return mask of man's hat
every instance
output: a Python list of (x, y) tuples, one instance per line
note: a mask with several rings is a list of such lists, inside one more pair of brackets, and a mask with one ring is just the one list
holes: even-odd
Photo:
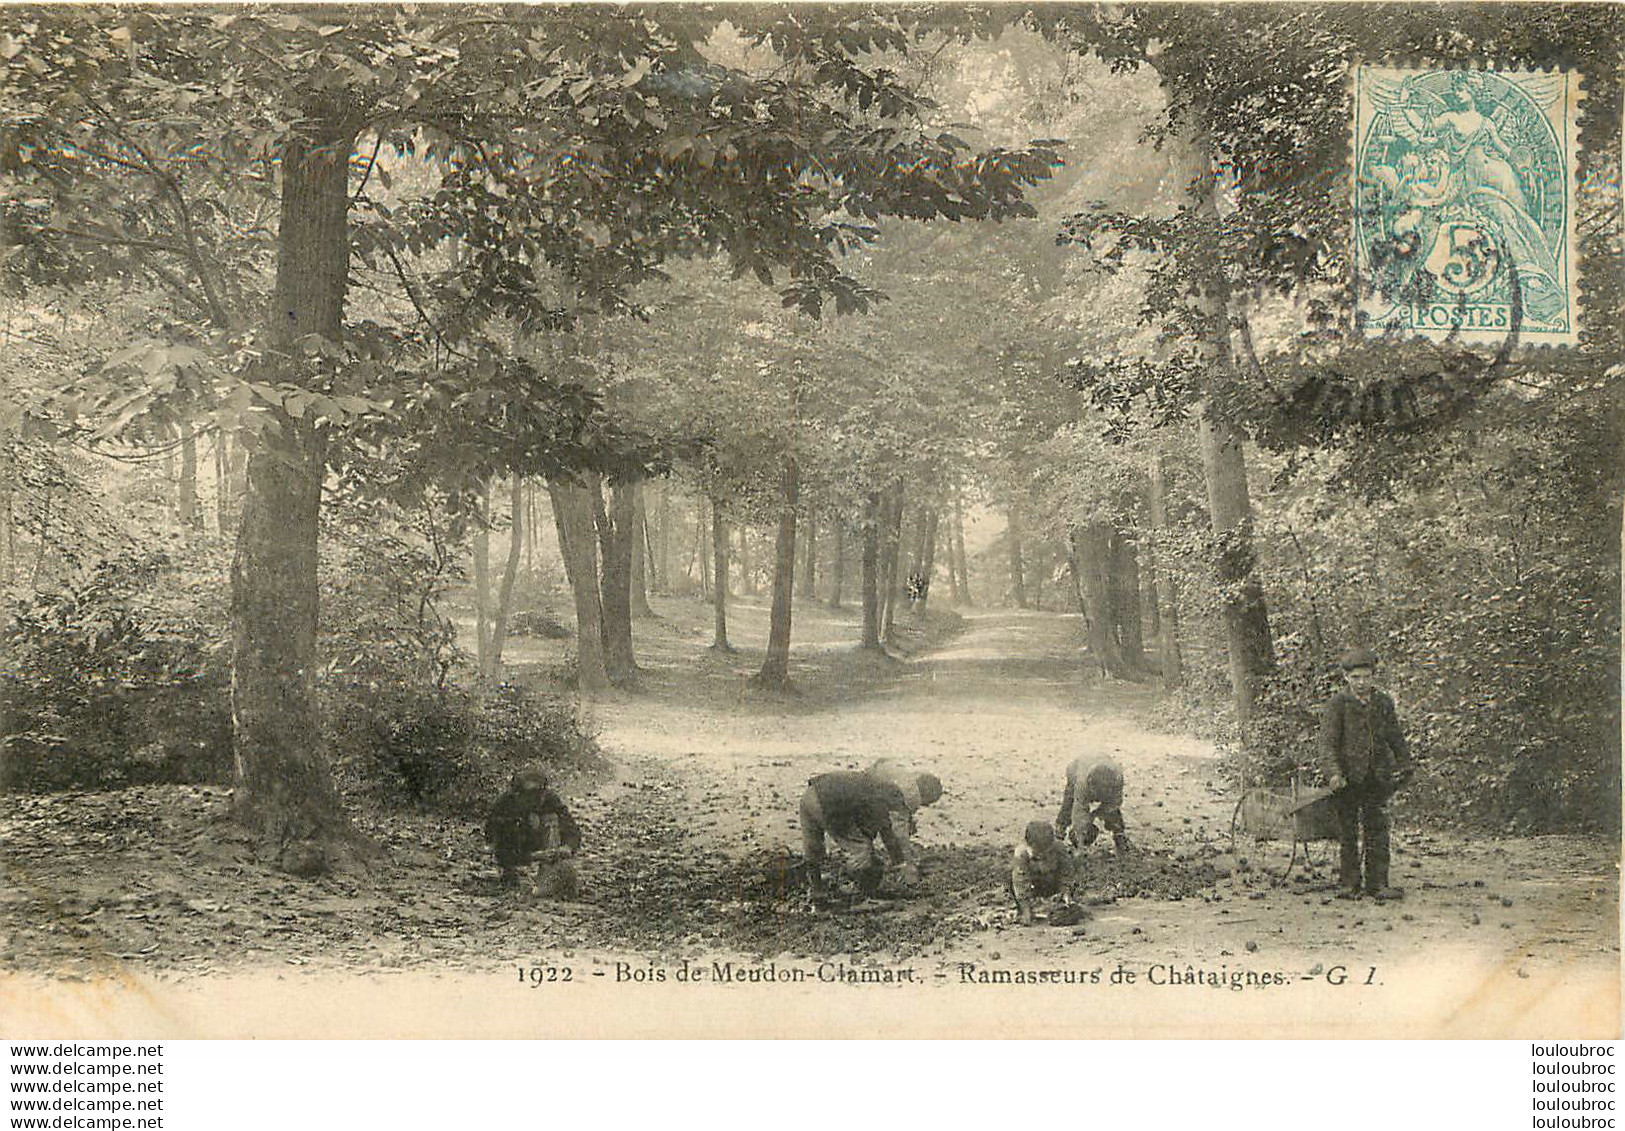
[(1377, 657), (1370, 649), (1356, 648), (1345, 653), (1339, 661), (1342, 669), (1346, 671), (1362, 667), (1375, 669), (1377, 662)]
[(540, 766), (530, 765), (521, 768), (513, 775), (510, 786), (514, 792), (539, 791), (549, 789), (550, 781), (548, 774)]

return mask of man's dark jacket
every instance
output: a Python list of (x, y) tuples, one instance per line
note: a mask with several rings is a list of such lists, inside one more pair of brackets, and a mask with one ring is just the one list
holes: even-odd
[(1363, 701), (1347, 690), (1342, 688), (1332, 696), (1323, 713), (1318, 745), (1321, 769), (1328, 777), (1338, 773), (1350, 783), (1360, 783), (1373, 778), (1381, 785), (1390, 785), (1396, 774), (1409, 766), (1410, 754), (1392, 699), (1382, 691), (1373, 689), (1369, 701)]

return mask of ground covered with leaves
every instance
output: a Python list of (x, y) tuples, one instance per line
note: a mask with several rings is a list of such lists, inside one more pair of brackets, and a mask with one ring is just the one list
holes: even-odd
[[(914, 627), (907, 656), (864, 656), (843, 643), (841, 618), (808, 616), (794, 693), (770, 697), (746, 688), (752, 654), (694, 656), (693, 626), (674, 616), (648, 625), (643, 688), (584, 708), (582, 723), (597, 733), (611, 770), (562, 782), (585, 834), (580, 901), (555, 903), (501, 887), (475, 820), (358, 803), (356, 827), (381, 850), (371, 871), (303, 881), (263, 868), (230, 818), (227, 790), (179, 785), (0, 798), (0, 961), (11, 970), (80, 978), (132, 966), (180, 978), (252, 967), (489, 969), (555, 956), (590, 961), (722, 954), (876, 962), (1036, 962), (1104, 955), (1213, 962), (1244, 953), (1306, 971), (1340, 948), (1391, 959), (1456, 945), (1518, 965), (1618, 961), (1616, 847), (1573, 837), (1483, 839), (1401, 823), (1395, 834), (1395, 874), (1410, 896), (1398, 905), (1331, 900), (1328, 844), (1314, 845), (1314, 866), (1290, 863), (1286, 844), (1230, 841), (1234, 797), (1219, 777), (1214, 749), (1198, 740), (1149, 733), (1133, 720), (1148, 691), (1085, 682), (1076, 650), (1077, 625), (1052, 615), (990, 614)], [(795, 803), (813, 772), (862, 766), (883, 755), (933, 769), (947, 783), (944, 799), (920, 814), (918, 887), (861, 910), (814, 911), (806, 902)], [(1127, 816), (1135, 849), (1120, 857), (1102, 840), (1084, 854), (1086, 917), (1079, 925), (1018, 927), (1005, 888), (1010, 848), (1029, 819), (1054, 819), (1066, 761), (1087, 750), (1117, 757), (1128, 774)], [(754, 613), (748, 604), (734, 613), (743, 637)]]

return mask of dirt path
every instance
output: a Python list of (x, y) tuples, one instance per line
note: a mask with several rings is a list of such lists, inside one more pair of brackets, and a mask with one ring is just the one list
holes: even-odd
[[(308, 1034), (302, 1013), (272, 1007), (299, 977), (308, 1009), (342, 1009), (334, 1030), (367, 1033), (371, 1008), (395, 1008), (402, 992), (443, 995), (440, 1011), (377, 1024), (381, 1033), (530, 1034), (534, 1016), (512, 992), (514, 973), (540, 962), (576, 965), (580, 1018), (626, 1008), (612, 976), (618, 962), (655, 967), (725, 958), (756, 966), (911, 972), (925, 987), (960, 988), (981, 978), (1108, 977), (1120, 967), (1152, 986), (1248, 977), (1304, 987), (1290, 1012), (1324, 1036), (1351, 1019), (1327, 978), (1344, 968), (1376, 987), (1353, 1014), (1371, 1033), (1397, 1034), (1414, 998), (1434, 993), (1446, 1013), (1487, 1001), (1501, 1013), (1459, 1031), (1520, 1033), (1524, 1011), (1543, 1005), (1556, 1022), (1526, 1031), (1559, 1035), (1581, 1001), (1610, 993), (1592, 1035), (1618, 1023), (1618, 849), (1584, 838), (1477, 840), (1397, 823), (1394, 872), (1411, 894), (1399, 905), (1331, 901), (1324, 872), (1279, 880), (1264, 869), (1285, 864), (1284, 848), (1243, 851), (1252, 864), (1226, 876), (1232, 802), (1208, 743), (1148, 732), (1134, 720), (1149, 691), (1084, 682), (1077, 621), (1052, 614), (974, 614), (950, 644), (907, 661), (882, 660), (852, 651), (852, 613), (797, 612), (799, 698), (768, 700), (740, 690), (760, 654), (706, 654), (691, 614), (645, 625), (645, 691), (594, 705), (587, 714), (616, 770), (611, 781), (574, 783), (569, 800), (586, 833), (584, 902), (544, 903), (500, 889), (476, 820), (398, 811), (357, 814), (358, 824), (387, 851), (373, 873), (298, 881), (263, 869), (227, 816), (228, 791), (205, 787), (147, 787), (108, 793), (0, 797), (0, 973), (30, 978), (23, 1001), (112, 978), (143, 987), (128, 1002), (186, 1001), (193, 1012), (164, 1031), (219, 1035), (243, 1016), (241, 1035)], [(920, 817), (921, 886), (914, 895), (879, 913), (812, 912), (802, 891), (795, 806), (808, 776), (827, 769), (862, 767), (882, 755), (936, 770), (947, 794)], [(1016, 927), (1004, 884), (1011, 844), (1029, 819), (1054, 820), (1068, 760), (1086, 751), (1113, 755), (1129, 779), (1125, 809), (1136, 851), (1120, 860), (1101, 842), (1086, 857), (1092, 917), (1078, 928)], [(1181, 1032), (1216, 1003), (1271, 1035), (1282, 1035), (1280, 997), (1117, 998), (1119, 1032)], [(793, 988), (797, 1009), (830, 1011), (809, 1032), (923, 1032), (881, 999), (823, 997), (816, 986)], [(1028, 1032), (1075, 1032), (1042, 994), (1018, 1006)], [(722, 996), (707, 1016), (687, 997), (686, 1023), (709, 1035), (738, 1017)], [(763, 627), (764, 610), (742, 603), (735, 620), (742, 640)], [(950, 1011), (981, 1007), (974, 992), (931, 997)], [(948, 1032), (1003, 1032), (991, 1022), (958, 1015)], [(669, 1033), (658, 1012), (624, 1016)], [(232, 985), (246, 986), (231, 1013), (220, 1004)], [(1533, 1007), (1504, 989), (1529, 986)], [(467, 993), (490, 995), (466, 1014)]]
[[(779, 713), (749, 701), (730, 711), (672, 708), (653, 715), (640, 703), (603, 707), (596, 716), (606, 750), (631, 773), (681, 793), (673, 813), (692, 813), (689, 845), (725, 856), (799, 849), (793, 808), (808, 775), (824, 769), (861, 767), (882, 754), (936, 770), (946, 783), (945, 799), (921, 815), (919, 840), (927, 855), (922, 897), (861, 932), (835, 932), (839, 939), (875, 955), (906, 952), (928, 939), (928, 954), (945, 968), (965, 962), (1044, 965), (1088, 955), (1214, 968), (1228, 961), (1268, 962), (1293, 972), (1308, 972), (1334, 953), (1378, 964), (1449, 950), (1528, 973), (1572, 966), (1617, 966), (1617, 859), (1606, 844), (1568, 837), (1484, 841), (1399, 825), (1394, 836), (1394, 875), (1410, 894), (1398, 904), (1332, 901), (1325, 868), (1282, 885), (1261, 871), (1287, 863), (1283, 846), (1241, 847), (1242, 872), (1225, 879), (1234, 796), (1222, 786), (1212, 746), (1194, 739), (1147, 733), (1131, 716), (1148, 691), (1084, 684), (1076, 620), (1051, 614), (992, 612), (971, 617), (960, 639), (912, 663), (890, 691), (814, 712)], [(1125, 809), (1138, 852), (1119, 863), (1102, 840), (1089, 852), (1089, 892), (1102, 902), (1082, 930), (1015, 928), (1001, 890), (1007, 851), (1028, 819), (1054, 819), (1067, 761), (1084, 752), (1111, 754), (1123, 765), (1129, 786)]]

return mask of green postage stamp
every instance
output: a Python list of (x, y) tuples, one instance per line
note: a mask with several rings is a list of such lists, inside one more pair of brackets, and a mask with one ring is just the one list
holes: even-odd
[(1359, 308), (1367, 333), (1415, 335), (1466, 342), (1568, 345), (1578, 341), (1579, 293), (1576, 285), (1574, 215), (1579, 76), (1573, 73), (1401, 68), (1359, 65), (1355, 71), (1354, 178), (1354, 249)]

